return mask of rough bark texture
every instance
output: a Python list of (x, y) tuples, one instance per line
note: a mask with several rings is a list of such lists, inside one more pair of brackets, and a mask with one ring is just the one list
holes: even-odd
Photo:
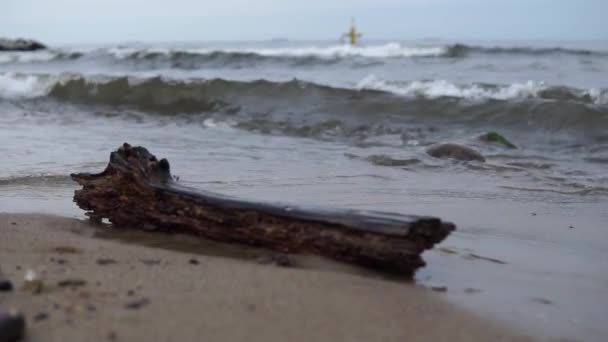
[(93, 219), (107, 218), (115, 226), (134, 227), (194, 233), (210, 239), (260, 246), (287, 253), (313, 253), (339, 260), (377, 268), (398, 270), (411, 275), (416, 268), (425, 264), (419, 254), (442, 240), (455, 228), (454, 224), (443, 222), (439, 218), (402, 215), (391, 213), (351, 210), (307, 209), (286, 205), (251, 202), (182, 186), (173, 180), (167, 159), (158, 160), (143, 147), (133, 147), (125, 143), (121, 148), (111, 154), (107, 168), (100, 174), (72, 174), (72, 178), (84, 188), (75, 192), (74, 201)]

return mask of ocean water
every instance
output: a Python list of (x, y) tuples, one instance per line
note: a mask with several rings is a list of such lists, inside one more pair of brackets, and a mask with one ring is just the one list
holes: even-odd
[[(417, 282), (422, 285), (448, 285), (448, 299), (547, 336), (598, 341), (608, 333), (605, 316), (608, 298), (608, 42), (458, 42), (430, 40), (422, 41), (375, 41), (352, 47), (329, 42), (285, 42), (131, 43), (102, 45), (58, 46), (39, 52), (0, 53), (0, 212), (42, 212), (79, 217), (83, 214), (71, 201), (75, 185), (67, 176), (73, 172), (103, 170), (110, 152), (124, 142), (144, 146), (159, 157), (166, 157), (183, 184), (251, 199), (440, 216), (457, 224), (459, 230), (442, 245), (446, 248), (425, 254), (429, 265), (418, 273)], [(485, 156), (486, 162), (466, 162), (432, 158), (424, 152), (430, 145), (443, 142), (457, 142), (476, 148)], [(481, 134), (494, 131), (502, 134), (518, 147), (513, 149), (478, 139)], [(495, 263), (474, 255), (504, 261)]]

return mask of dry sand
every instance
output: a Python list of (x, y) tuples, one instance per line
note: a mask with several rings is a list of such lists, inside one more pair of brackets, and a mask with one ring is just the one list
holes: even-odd
[[(99, 229), (84, 221), (44, 215), (0, 214), (0, 268), (5, 277), (12, 281), (16, 288), (13, 292), (0, 292), (0, 308), (16, 308), (26, 315), (28, 341), (349, 341), (527, 341), (532, 340), (502, 325), (467, 312), (443, 301), (440, 294), (405, 282), (333, 271), (273, 266), (231, 258), (188, 253), (127, 243), (93, 236)], [(21, 288), (27, 269), (34, 269), (41, 277), (45, 285), (41, 293), (34, 294)], [(72, 285), (59, 286), (65, 280), (72, 280)]]

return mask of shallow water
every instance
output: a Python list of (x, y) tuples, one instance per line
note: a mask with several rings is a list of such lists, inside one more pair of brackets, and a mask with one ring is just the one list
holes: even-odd
[[(459, 230), (435, 250), (424, 254), (429, 265), (417, 273), (417, 282), (424, 286), (448, 286), (447, 299), (542, 335), (600, 342), (606, 334), (605, 308), (608, 303), (608, 171), (608, 116), (607, 97), (608, 46), (604, 43), (472, 42), (460, 47), (450, 42), (376, 42), (360, 48), (341, 47), (327, 42), (269, 43), (159, 44), (94, 47), (58, 47), (48, 52), (0, 54), (0, 152), (3, 162), (0, 171), (0, 212), (45, 212), (82, 218), (82, 213), (71, 201), (75, 186), (67, 176), (71, 172), (103, 170), (110, 152), (124, 142), (146, 146), (152, 153), (169, 159), (173, 172), (183, 184), (251, 199), (439, 216), (457, 224)], [(446, 141), (463, 143), (478, 149), (487, 159), (486, 163), (433, 159), (424, 152), (429, 145)], [(517, 145), (517, 150), (481, 141), (478, 135), (496, 130)]]

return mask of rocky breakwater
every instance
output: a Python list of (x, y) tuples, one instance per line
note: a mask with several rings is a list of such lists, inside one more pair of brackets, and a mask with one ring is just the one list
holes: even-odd
[(0, 51), (33, 51), (37, 50), (46, 49), (45, 45), (39, 42), (33, 40), (27, 39), (10, 39), (0, 38)]

